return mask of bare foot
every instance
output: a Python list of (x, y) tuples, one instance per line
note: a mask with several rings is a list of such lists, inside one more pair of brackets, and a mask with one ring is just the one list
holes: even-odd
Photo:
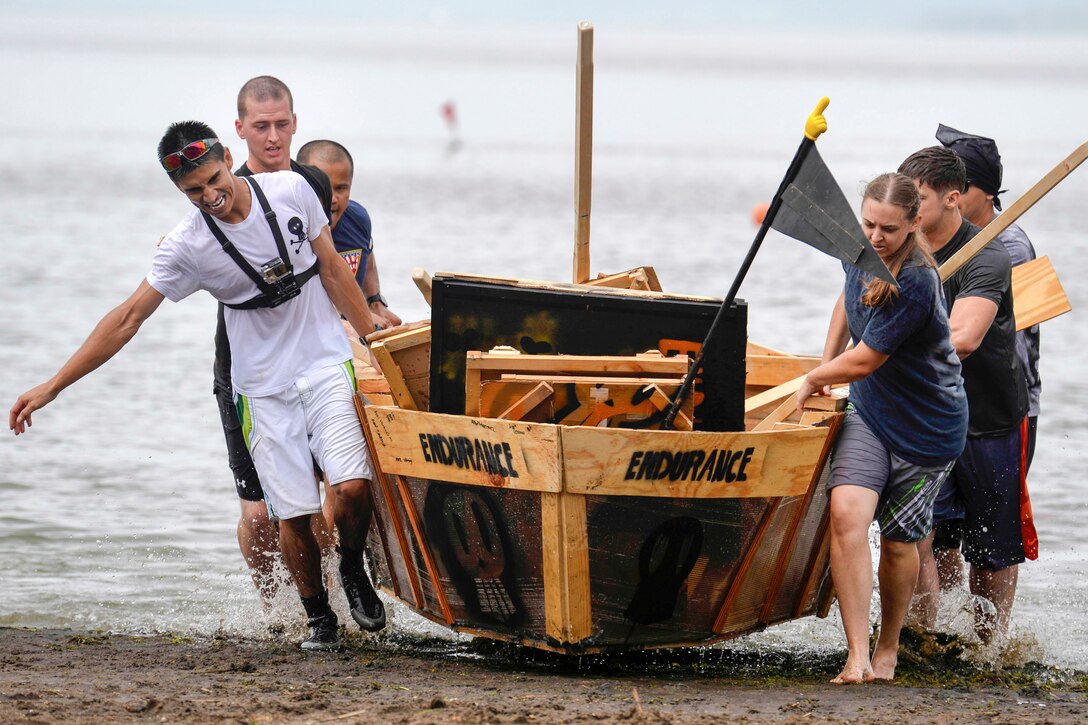
[(897, 649), (893, 650), (883, 650), (878, 646), (874, 652), (872, 658), (872, 679), (876, 680), (889, 681), (893, 680), (897, 663)]
[(849, 658), (842, 672), (830, 681), (833, 684), (839, 685), (846, 684), (859, 684), (873, 680), (874, 674), (869, 662), (860, 663), (849, 660)]

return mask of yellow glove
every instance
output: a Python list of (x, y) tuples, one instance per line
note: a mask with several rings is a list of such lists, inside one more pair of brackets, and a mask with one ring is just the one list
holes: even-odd
[(811, 115), (807, 119), (805, 125), (805, 136), (814, 142), (820, 135), (826, 131), (828, 127), (823, 112), (829, 104), (829, 98), (825, 96), (821, 98)]

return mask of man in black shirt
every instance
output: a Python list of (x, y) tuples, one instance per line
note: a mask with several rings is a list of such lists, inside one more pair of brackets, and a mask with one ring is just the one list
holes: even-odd
[[(922, 564), (917, 593), (918, 609), (925, 624), (934, 624), (938, 579), (949, 587), (962, 583), (962, 556), (970, 565), (970, 591), (994, 604), (995, 613), (979, 612), (976, 629), (984, 641), (1006, 632), (1016, 587), (1018, 566), (1028, 556), (1035, 558), (1034, 529), (1022, 529), (1022, 511), (1028, 511), (1021, 462), (1028, 397), (1016, 349), (1009, 254), (999, 241), (993, 240), (942, 285), (948, 310), (952, 340), (963, 365), (963, 375), (970, 409), (967, 447), (938, 497), (934, 513), (935, 533), (920, 545)], [(898, 170), (915, 180), (921, 195), (922, 229), (940, 265), (949, 259), (981, 230), (962, 217), (957, 204), (966, 184), (964, 163), (948, 148), (930, 147), (909, 156)]]
[[(242, 510), (238, 526), (239, 546), (262, 596), (269, 599), (276, 591), (273, 566), (279, 548), (276, 526), (269, 518), (262, 488), (241, 431), (230, 382), (231, 356), (220, 305), (214, 369), (215, 387), (231, 465)], [(283, 82), (271, 76), (258, 76), (246, 82), (238, 94), (238, 118), (235, 123), (237, 134), (247, 143), (249, 158), (235, 173), (240, 176), (288, 170), (301, 174), (316, 192), (330, 221), (332, 193), (328, 177), (318, 167), (301, 165), (290, 158), (291, 141), (297, 127), (291, 92)], [(342, 487), (335, 487), (335, 498), (327, 493), (326, 509), (331, 508), (341, 540), (341, 580), (350, 603), (352, 616), (365, 629), (376, 631), (385, 625), (384, 609), (362, 567), (362, 550), (371, 518), (372, 502), (368, 490), (349, 490)], [(329, 506), (330, 500), (351, 497), (351, 505)]]

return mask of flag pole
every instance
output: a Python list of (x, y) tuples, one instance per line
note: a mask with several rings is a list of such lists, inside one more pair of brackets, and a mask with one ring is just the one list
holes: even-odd
[(827, 125), (822, 113), (829, 104), (829, 98), (823, 96), (805, 123), (805, 134), (785, 175), (771, 202), (758, 231), (727, 294), (714, 319), (708, 332), (664, 418), (663, 429), (672, 428), (674, 420), (691, 389), (696, 373), (701, 366), (705, 352), (721, 325), (727, 311), (734, 301), (738, 291), (782, 203), (782, 195), (795, 178), (810, 150), (814, 147), (816, 138), (826, 130)]

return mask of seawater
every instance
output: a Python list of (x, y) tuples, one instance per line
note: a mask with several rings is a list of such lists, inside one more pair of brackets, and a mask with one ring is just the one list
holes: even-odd
[[(242, 160), (246, 147), (232, 132), (236, 89), (253, 74), (277, 74), (294, 89), (300, 124), (295, 145), (322, 136), (345, 142), (356, 158), (355, 194), (372, 215), (384, 293), (405, 320), (423, 319), (428, 309), (410, 281), (411, 269), (569, 280), (573, 232), (574, 27), (375, 26), (359, 23), (292, 25), (293, 32), (330, 41), (270, 47), (260, 39), (285, 32), (281, 23), (247, 28), (233, 44), (212, 35), (142, 34), (148, 23), (122, 18), (12, 16), (1, 25), (0, 75), (0, 215), (5, 235), (0, 334), (0, 398), (6, 404), (57, 369), (103, 314), (136, 288), (158, 241), (188, 209), (155, 164), (154, 145), (168, 122), (194, 117), (208, 121)], [(938, 121), (999, 139), (1011, 202), (1084, 140), (1086, 50), (1054, 39), (1004, 38), (967, 45), (945, 36), (864, 37), (715, 31), (658, 33), (597, 28), (592, 263), (594, 273), (654, 265), (667, 291), (723, 296), (755, 232), (750, 210), (773, 193), (800, 139), (803, 121), (821, 94), (833, 98), (820, 151), (852, 202), (862, 183), (933, 140)], [(39, 413), (26, 437), (0, 436), (0, 625), (263, 636), (266, 622), (234, 541), (237, 506), (210, 386), (214, 302), (201, 294), (180, 304), (165, 303), (120, 355)], [(1075, 310), (1043, 328), (1043, 409), (1031, 486), (1041, 545), (1040, 560), (1021, 567), (1014, 631), (1047, 664), (1088, 667), (1087, 527), (1088, 393), (1084, 369), (1087, 248), (1082, 221), (1088, 174), (1078, 170), (1021, 220), (1040, 254), (1050, 254)], [(749, 304), (751, 339), (788, 351), (818, 355), (841, 277), (838, 263), (792, 240), (771, 234), (740, 291)], [(792, 623), (744, 640), (744, 646), (840, 650), (844, 642), (835, 616)], [(438, 107), (449, 99), (457, 105), (461, 148), (454, 153)], [(428, 631), (417, 617), (401, 610), (396, 627), (411, 632)], [(291, 621), (297, 613), (287, 594), (278, 608)]]

